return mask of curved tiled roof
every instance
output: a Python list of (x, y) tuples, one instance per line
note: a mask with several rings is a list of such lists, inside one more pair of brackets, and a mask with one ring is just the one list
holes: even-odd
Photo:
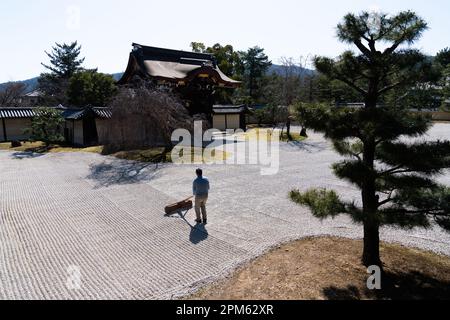
[(0, 110), (0, 118), (8, 119), (9, 118), (31, 118), (35, 116), (34, 110), (31, 108), (3, 108), (1, 109)]
[(247, 107), (244, 105), (214, 105), (213, 108), (213, 113), (216, 114), (240, 114), (248, 111)]
[[(87, 114), (88, 110), (92, 110), (96, 117), (100, 118), (107, 119), (111, 118), (112, 111), (108, 108), (90, 107), (80, 109), (82, 108), (66, 108), (61, 105), (53, 109), (60, 110), (64, 119), (69, 120), (79, 120), (83, 118)], [(33, 118), (36, 114), (36, 108), (0, 108), (0, 119), (8, 119), (29, 118)]]
[(100, 118), (106, 119), (110, 119), (112, 115), (112, 113), (111, 109), (107, 108), (93, 108), (94, 113)]
[(144, 46), (137, 44), (133, 44), (134, 49), (131, 53), (127, 69), (118, 83), (125, 84), (131, 80), (135, 74), (145, 78), (169, 81), (178, 83), (190, 81), (197, 77), (207, 77), (211, 78), (213, 82), (220, 86), (237, 87), (241, 82), (232, 79), (227, 76), (218, 68), (217, 63), (213, 55), (209, 54), (175, 50)]

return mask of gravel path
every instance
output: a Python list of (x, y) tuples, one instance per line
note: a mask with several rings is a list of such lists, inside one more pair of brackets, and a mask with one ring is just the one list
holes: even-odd
[[(312, 217), (308, 210), (290, 202), (286, 195), (293, 188), (306, 189), (313, 186), (334, 188), (347, 198), (359, 198), (359, 193), (351, 185), (334, 178), (329, 165), (339, 158), (320, 135), (313, 134), (305, 143), (281, 145), (281, 157), (280, 172), (273, 176), (261, 176), (259, 167), (247, 165), (205, 166), (206, 174), (211, 179), (212, 191), (209, 201), (209, 223), (206, 228), (193, 228), (194, 213), (190, 210), (185, 220), (178, 216), (164, 217), (164, 205), (190, 196), (194, 165), (169, 165), (159, 166), (135, 163), (89, 153), (51, 154), (40, 156), (21, 153), (0, 152), (0, 299), (168, 299), (189, 293), (203, 285), (228, 274), (235, 268), (282, 242), (314, 235), (334, 235), (355, 238), (362, 237), (362, 228), (355, 225), (345, 216), (322, 222)], [(450, 255), (450, 235), (437, 228), (409, 232), (385, 227), (382, 231), (382, 240), (400, 243)], [(430, 138), (450, 138), (450, 125), (438, 124), (430, 131)], [(70, 290), (67, 285), (71, 283), (73, 267), (79, 268), (81, 275), (81, 288)], [(450, 185), (450, 173), (439, 178), (444, 183)]]

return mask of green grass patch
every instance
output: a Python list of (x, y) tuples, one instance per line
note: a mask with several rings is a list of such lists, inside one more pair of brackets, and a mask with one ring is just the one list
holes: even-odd
[(280, 141), (285, 142), (289, 142), (293, 141), (300, 142), (306, 140), (307, 138), (302, 136), (298, 133), (292, 133), (291, 131), (290, 138), (288, 136), (286, 132), (282, 132), (284, 133), (280, 136)]
[(77, 152), (81, 152), (96, 153), (101, 154), (103, 149), (103, 146), (95, 146), (83, 148), (68, 147), (60, 146), (54, 146), (48, 151), (51, 153), (58, 153)]
[(169, 152), (165, 153), (165, 148), (151, 148), (135, 150), (125, 151), (120, 151), (112, 154), (112, 156), (116, 157), (120, 159), (136, 161), (142, 162), (159, 163), (171, 162), (171, 153)]
[(22, 146), (14, 148), (11, 148), (11, 143), (9, 142), (0, 143), (0, 149), (2, 150), (15, 151), (19, 152), (28, 151), (33, 152), (33, 150), (41, 148), (45, 146), (45, 144), (39, 141), (34, 142), (24, 141), (26, 142), (21, 142)]
[(42, 153), (42, 154), (46, 153), (79, 152), (101, 153), (104, 146), (96, 146), (83, 148), (79, 148), (68, 146), (61, 145), (57, 144), (53, 144), (46, 146), (43, 142), (39, 141), (24, 141), (20, 147), (11, 148), (11, 142), (0, 143), (0, 150), (4, 150), (18, 152), (25, 152)]
[[(245, 134), (246, 138), (250, 139), (251, 140), (271, 140), (272, 138), (273, 129), (271, 128), (264, 128), (259, 127), (248, 130)], [(294, 141), (299, 142), (306, 140), (307, 138), (300, 135), (300, 133), (295, 132), (291, 132), (290, 137), (288, 137), (287, 133), (284, 129), (282, 135), (280, 131), (280, 141), (283, 142), (290, 142)]]
[[(112, 156), (122, 159), (142, 162), (159, 163), (173, 163), (172, 155), (172, 151), (168, 152), (165, 152), (165, 148), (161, 147), (157, 147), (155, 148), (149, 148), (136, 150), (124, 151), (120, 151), (112, 154)], [(210, 162), (223, 160), (223, 161), (227, 159), (229, 155), (225, 152), (217, 150), (213, 150), (209, 153), (204, 151), (210, 151), (206, 148), (201, 149), (199, 148), (183, 148), (177, 147), (179, 150), (176, 149), (173, 151), (178, 152), (179, 157), (188, 158), (191, 160), (188, 162), (198, 162), (197, 159), (200, 155), (204, 155), (204, 157), (202, 156), (200, 161), (206, 162)], [(188, 156), (184, 155), (187, 149), (190, 154)]]

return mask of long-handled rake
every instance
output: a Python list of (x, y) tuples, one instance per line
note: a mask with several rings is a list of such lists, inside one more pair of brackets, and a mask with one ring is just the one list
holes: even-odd
[(166, 206), (165, 209), (166, 216), (168, 216), (176, 214), (182, 214), (183, 211), (186, 211), (186, 213), (193, 208), (193, 204), (192, 200), (193, 196), (190, 197), (182, 201)]

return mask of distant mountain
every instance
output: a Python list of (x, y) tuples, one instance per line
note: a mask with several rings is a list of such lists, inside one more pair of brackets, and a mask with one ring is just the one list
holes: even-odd
[[(25, 84), (26, 88), (25, 89), (25, 94), (31, 92), (37, 88), (38, 84), (38, 77), (37, 77), (26, 80), (20, 81), (16, 81), (13, 83), (21, 83)], [(0, 86), (0, 91), (1, 91), (11, 82), (7, 82), (5, 83), (1, 83)]]
[(124, 73), (122, 72), (113, 74), (112, 75), (114, 79), (115, 80), (117, 81), (121, 79)]
[[(313, 75), (317, 72), (316, 71), (304, 68), (298, 66), (294, 66), (293, 69), (294, 74), (302, 76), (309, 76)], [(285, 67), (281, 65), (278, 65), (275, 64), (271, 65), (268, 71), (268, 74), (275, 74), (281, 76), (285, 75)]]
[[(38, 78), (40, 77), (37, 77), (26, 80), (20, 81), (15, 81), (26, 85), (25, 94), (33, 91), (37, 89), (38, 83)], [(284, 66), (274, 64), (268, 69), (268, 74), (284, 75)], [(307, 76), (315, 74), (315, 70), (306, 69), (299, 67), (294, 67), (294, 72), (298, 75), (303, 75)], [(118, 81), (122, 76), (124, 72), (117, 73), (111, 74), (114, 80)], [(0, 84), (0, 92), (8, 83), (8, 82)]]
[[(14, 83), (22, 83), (26, 86), (24, 94), (30, 93), (31, 92), (37, 89), (38, 85), (38, 81), (39, 77), (35, 77), (27, 80), (18, 81), (14, 81)], [(110, 75), (117, 81), (122, 77), (123, 73), (122, 71), (121, 73), (116, 73)], [(0, 83), (0, 91), (1, 91), (11, 82), (6, 82), (4, 83)]]

